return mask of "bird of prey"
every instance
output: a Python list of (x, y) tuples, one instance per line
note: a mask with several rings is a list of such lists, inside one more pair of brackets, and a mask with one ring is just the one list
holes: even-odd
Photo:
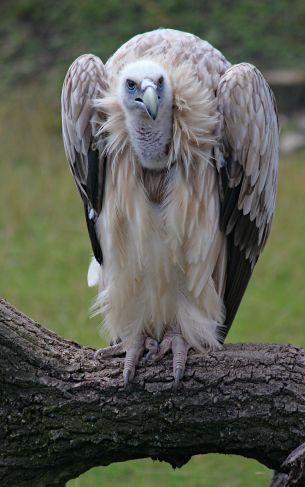
[(102, 356), (126, 352), (123, 375), (125, 385), (132, 380), (139, 361), (143, 355), (149, 360), (160, 359), (168, 350), (173, 352), (173, 373), (176, 384), (182, 379), (189, 347), (201, 352), (220, 348), (230, 328), (255, 265), (268, 237), (275, 206), (279, 142), (277, 111), (272, 92), (259, 70), (247, 63), (231, 65), (220, 52), (205, 41), (191, 34), (169, 29), (160, 29), (134, 37), (118, 49), (105, 65), (96, 55), (86, 54), (76, 59), (67, 72), (62, 91), (62, 123), (65, 152), (84, 206), (86, 220), (94, 256), (88, 271), (88, 284), (98, 284), (97, 308), (104, 315), (104, 325), (114, 345), (100, 351)]

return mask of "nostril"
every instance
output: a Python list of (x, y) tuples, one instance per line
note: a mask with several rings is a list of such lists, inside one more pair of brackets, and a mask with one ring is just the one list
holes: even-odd
[(135, 98), (135, 101), (140, 102), (144, 103), (142, 102), (144, 101), (140, 98)]

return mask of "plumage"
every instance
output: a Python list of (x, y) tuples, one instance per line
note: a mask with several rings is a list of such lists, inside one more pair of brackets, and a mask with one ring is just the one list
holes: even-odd
[[(190, 34), (168, 29), (160, 29), (134, 37), (122, 46), (104, 65), (100, 59), (90, 54), (79, 57), (70, 67), (64, 83), (62, 95), (62, 117), (64, 146), (71, 170), (84, 203), (89, 234), (95, 258), (101, 265), (98, 272), (95, 264), (91, 263), (88, 276), (89, 285), (98, 282), (97, 310), (103, 313), (105, 327), (114, 343), (119, 339), (126, 344), (128, 358), (124, 378), (127, 382), (134, 372), (129, 370), (130, 343), (142, 343), (139, 337), (148, 336), (162, 343), (164, 336), (175, 342), (176, 333), (181, 334), (186, 344), (201, 352), (220, 347), (232, 323), (256, 262), (268, 236), (275, 207), (278, 153), (278, 121), (273, 95), (262, 75), (254, 66), (244, 63), (231, 66), (221, 53), (206, 42)], [(182, 375), (174, 371), (175, 379)]]

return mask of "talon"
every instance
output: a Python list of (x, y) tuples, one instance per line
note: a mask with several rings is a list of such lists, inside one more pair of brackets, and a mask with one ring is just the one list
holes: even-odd
[(133, 379), (135, 375), (135, 370), (138, 365), (140, 360), (143, 356), (145, 347), (145, 338), (143, 335), (139, 335), (133, 342), (132, 344), (126, 342), (125, 347), (126, 354), (124, 362), (123, 377), (124, 387), (126, 387)]
[(99, 349), (95, 351), (94, 356), (94, 358), (98, 360), (101, 358), (117, 357), (123, 355), (125, 352), (122, 343), (118, 343), (118, 344), (104, 348)]
[(150, 350), (149, 350), (144, 357), (144, 363), (146, 364), (151, 360), (152, 360), (155, 354), (154, 351)]
[(147, 362), (155, 357), (158, 353), (159, 349), (159, 345), (157, 341), (155, 339), (148, 337), (145, 342), (145, 350), (147, 350), (147, 352), (145, 356), (144, 357), (144, 363), (147, 364)]
[(99, 360), (99, 356), (101, 352), (102, 349), (99, 349), (95, 351), (93, 356), (95, 360)]
[(190, 347), (178, 329), (175, 327), (166, 332), (160, 345), (158, 354), (156, 358), (158, 360), (164, 356), (167, 352), (171, 350), (173, 354), (173, 366), (174, 388), (176, 388), (179, 386), (180, 382), (184, 375), (185, 366), (189, 349)]
[(158, 348), (157, 352), (154, 355), (154, 360), (157, 361), (161, 360), (172, 348), (172, 343), (173, 337), (170, 335), (165, 335), (162, 340), (160, 344), (159, 346), (158, 344)]
[(124, 387), (127, 387), (129, 383), (132, 379), (134, 375), (135, 374), (132, 374), (130, 369), (126, 369), (128, 370), (124, 370), (123, 373)]
[(183, 376), (183, 372), (184, 372), (182, 368), (181, 367), (177, 367), (174, 372), (174, 377), (175, 387), (177, 387), (179, 385), (180, 381), (181, 380)]

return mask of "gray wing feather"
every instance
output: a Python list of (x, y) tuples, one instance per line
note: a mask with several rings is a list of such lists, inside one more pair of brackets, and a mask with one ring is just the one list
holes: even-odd
[[(88, 155), (89, 149), (94, 149), (95, 136), (100, 115), (94, 112), (92, 102), (93, 99), (101, 97), (107, 88), (107, 77), (104, 65), (98, 57), (90, 54), (85, 54), (76, 59), (70, 67), (68, 71), (63, 85), (61, 101), (62, 111), (62, 127), (64, 146), (67, 158), (78, 189), (83, 199), (90, 201), (87, 190), (88, 166)], [(100, 211), (101, 201), (91, 202), (92, 207)], [(99, 176), (103, 176), (101, 175), (103, 163), (100, 163)], [(99, 161), (102, 157), (102, 151), (99, 146)]]
[[(105, 172), (105, 162), (103, 152), (103, 142), (101, 138), (97, 147), (95, 137), (101, 122), (102, 114), (95, 111), (93, 107), (93, 100), (102, 97), (108, 87), (106, 71), (103, 62), (97, 57), (90, 54), (85, 54), (76, 59), (70, 67), (64, 81), (61, 100), (62, 112), (62, 129), (65, 152), (78, 189), (83, 201), (88, 230), (95, 256), (100, 263), (102, 262), (102, 252), (95, 231), (95, 221), (102, 207)], [(94, 210), (93, 217), (90, 210)]]
[(222, 123), (222, 152), (217, 156), (220, 175), (221, 216), (220, 227), (226, 233), (228, 242), (228, 259), (226, 289), (224, 298), (227, 312), (224, 335), (228, 332), (248, 283), (255, 264), (263, 248), (269, 233), (275, 206), (277, 183), (279, 136), (277, 112), (272, 92), (259, 70), (249, 64), (244, 63), (230, 67), (220, 80), (217, 93)]

